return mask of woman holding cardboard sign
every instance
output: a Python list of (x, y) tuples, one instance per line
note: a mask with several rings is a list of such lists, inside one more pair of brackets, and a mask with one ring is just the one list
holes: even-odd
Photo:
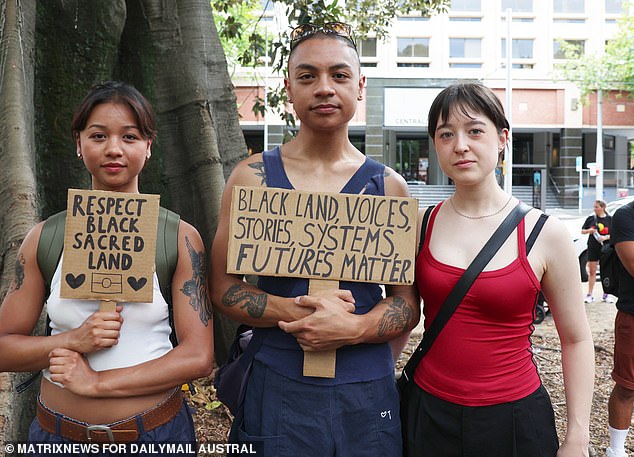
[[(29, 440), (39, 442), (164, 442), (195, 443), (192, 418), (179, 390), (182, 384), (210, 373), (213, 355), (213, 335), (210, 303), (206, 287), (204, 246), (196, 228), (180, 220), (177, 227), (177, 260), (171, 280), (173, 322), (179, 343), (175, 348), (170, 341), (170, 306), (161, 292), (156, 274), (153, 279), (153, 301), (149, 303), (118, 303), (114, 312), (98, 311), (98, 300), (60, 299), (61, 260), (52, 278), (49, 298), (37, 254), (43, 223), (38, 224), (28, 234), (19, 251), (13, 283), (0, 309), (0, 371), (31, 371), (44, 370), (36, 419), (32, 423)], [(145, 98), (133, 87), (124, 83), (108, 82), (94, 87), (79, 105), (72, 122), (72, 132), (77, 148), (77, 156), (92, 175), (92, 189), (137, 194), (139, 176), (151, 154), (151, 146), (156, 134), (153, 110)], [(45, 299), (52, 329), (50, 336), (30, 336), (43, 309)]]
[[(401, 456), (401, 437), (397, 394), (394, 384), (394, 362), (388, 341), (411, 329), (418, 320), (418, 305), (415, 290), (409, 285), (387, 286), (385, 299), (378, 283), (335, 281), (334, 289), (309, 294), (309, 279), (261, 276), (257, 287), (247, 284), (239, 274), (227, 274), (227, 255), (230, 237), (231, 201), (234, 186), (246, 186), (293, 189), (306, 191), (405, 197), (409, 194), (404, 180), (392, 170), (364, 156), (348, 139), (348, 125), (362, 96), (365, 79), (360, 73), (359, 57), (348, 25), (339, 23), (321, 25), (303, 24), (293, 30), (286, 88), (302, 126), (293, 140), (273, 150), (251, 156), (237, 165), (228, 181), (223, 195), (220, 219), (212, 250), (212, 269), (213, 299), (219, 310), (237, 321), (256, 327), (255, 333), (263, 339), (251, 372), (239, 421), (234, 421), (231, 440), (263, 441), (265, 455), (273, 457), (305, 455), (334, 456)], [(335, 377), (307, 376), (303, 368), (304, 353), (336, 349)], [(335, 238), (328, 241), (334, 246)]]
[[(417, 259), (417, 285), (424, 302), (425, 326), (423, 341), (430, 335), (437, 335), (433, 343), (411, 372), (410, 381), (405, 388), (402, 406), (406, 456), (439, 457), (461, 455), (555, 457), (588, 456), (589, 422), (594, 372), (593, 343), (583, 307), (583, 299), (573, 247), (561, 222), (517, 201), (498, 186), (495, 173), (500, 155), (507, 145), (509, 125), (500, 102), (492, 91), (481, 84), (465, 83), (450, 86), (439, 94), (430, 108), (428, 126), (442, 170), (455, 182), (455, 193), (433, 209), (421, 233), (421, 247)], [(568, 424), (564, 443), (559, 448), (552, 407), (548, 394), (542, 386), (533, 357), (531, 342), (536, 303), (540, 292), (546, 297), (561, 339), (563, 372), (567, 403)], [(485, 258), (462, 294), (454, 294), (475, 259)], [(436, 323), (448, 314), (439, 332)], [(501, 236), (498, 228), (502, 226), (509, 230)], [(456, 307), (446, 306), (453, 301)]]

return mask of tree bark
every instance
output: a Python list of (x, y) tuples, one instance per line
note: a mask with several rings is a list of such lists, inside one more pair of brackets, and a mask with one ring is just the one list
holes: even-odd
[[(211, 10), (207, 0), (128, 0), (128, 21), (122, 40), (123, 55), (126, 60), (121, 62), (121, 68), (129, 72), (130, 77), (151, 96), (159, 121), (159, 139), (157, 143), (163, 171), (162, 180), (165, 184), (168, 204), (186, 220), (197, 227), (209, 252), (215, 232), (225, 178), (238, 160), (246, 155), (246, 147), (236, 110), (226, 108), (236, 106), (236, 100), (226, 63), (225, 56), (216, 32)], [(216, 312), (215, 317), (215, 349), (217, 361), (222, 363), (235, 330), (235, 324)]]
[(38, 171), (38, 182), (41, 198), (41, 210), (43, 219), (67, 207), (67, 189), (72, 188), (90, 189), (90, 177), (81, 161), (77, 159), (75, 145), (70, 132), (70, 125), (74, 109), (92, 85), (113, 78), (114, 70), (118, 58), (120, 37), (126, 20), (126, 9), (125, 0), (78, 0), (71, 2), (60, 0), (48, 0), (44, 2), (37, 2), (36, 67), (35, 101), (38, 108), (35, 123)]
[[(0, 155), (2, 164), (0, 171), (0, 249), (0, 300), (4, 298), (14, 277), (17, 252), (27, 232), (37, 221), (36, 183), (34, 170), (33, 97), (34, 66), (32, 53), (35, 27), (35, 3), (15, 0), (1, 0), (0, 20), (2, 25), (0, 40), (0, 136)], [(25, 376), (11, 373), (0, 373), (0, 431), (7, 440), (23, 440), (34, 410), (36, 395), (33, 391), (19, 395), (15, 395), (14, 386)]]
[[(93, 84), (111, 79), (121, 79), (136, 85), (154, 105), (158, 116), (159, 139), (153, 147), (153, 157), (141, 178), (141, 191), (162, 194), (162, 204), (176, 211), (199, 229), (208, 250), (215, 232), (221, 196), (226, 178), (237, 161), (246, 155), (246, 147), (239, 123), (235, 97), (208, 0), (58, 0), (36, 1), (0, 0), (0, 215), (0, 298), (4, 297), (14, 275), (17, 251), (28, 230), (38, 221), (66, 207), (67, 188), (89, 188), (91, 178), (77, 159), (69, 128), (73, 109)], [(36, 388), (19, 395), (14, 392), (14, 385), (27, 376), (0, 372), (0, 441), (25, 440), (34, 411)], [(223, 363), (236, 325), (218, 314), (214, 322), (217, 361)], [(42, 334), (42, 321), (36, 332)]]

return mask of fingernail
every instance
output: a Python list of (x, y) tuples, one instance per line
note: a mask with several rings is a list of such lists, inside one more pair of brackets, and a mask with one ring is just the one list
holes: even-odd
[(295, 303), (298, 304), (299, 304), (301, 300), (301, 296), (296, 296), (295, 299)]

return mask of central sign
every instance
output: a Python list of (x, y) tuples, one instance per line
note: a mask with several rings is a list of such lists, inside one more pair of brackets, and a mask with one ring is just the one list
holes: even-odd
[(414, 198), (310, 192), (274, 188), (237, 186), (233, 188), (228, 256), (228, 273), (294, 277), (325, 280), (336, 280), (390, 284), (410, 284), (414, 282), (415, 231), (418, 206)]

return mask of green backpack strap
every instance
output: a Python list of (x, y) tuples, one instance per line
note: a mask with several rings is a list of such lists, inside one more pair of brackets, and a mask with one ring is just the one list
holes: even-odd
[[(159, 211), (155, 263), (161, 291), (168, 304), (171, 305), (171, 279), (175, 271), (178, 258), (178, 230), (180, 219), (179, 215), (160, 206)], [(38, 243), (37, 252), (37, 262), (43, 277), (48, 295), (52, 278), (59, 262), (63, 248), (66, 216), (66, 211), (62, 211), (49, 217), (44, 223)]]
[(161, 292), (166, 301), (170, 307), (170, 314), (172, 305), (171, 286), (172, 280), (176, 267), (178, 259), (178, 231), (180, 219), (179, 215), (160, 206), (159, 210), (157, 235), (155, 265)]
[[(180, 219), (179, 215), (162, 207), (159, 207), (155, 264), (161, 292), (168, 305), (169, 311), (169, 320), (172, 331), (170, 338), (174, 346), (178, 344), (173, 319), (173, 310), (171, 292), (171, 283), (178, 259), (178, 231)], [(66, 215), (66, 211), (62, 211), (51, 216), (45, 221), (39, 238), (37, 250), (37, 261), (46, 286), (46, 298), (50, 293), (50, 286), (52, 278), (57, 267), (63, 250)], [(35, 382), (41, 372), (37, 372), (16, 387), (16, 391), (20, 393), (24, 391)], [(50, 328), (47, 317), (46, 334), (50, 335)]]
[(37, 262), (45, 283), (47, 297), (50, 292), (51, 281), (60, 259), (61, 254), (63, 249), (66, 217), (66, 211), (61, 211), (51, 216), (44, 222), (38, 243), (37, 252)]
[[(51, 216), (44, 222), (38, 242), (37, 251), (37, 262), (45, 284), (45, 297), (48, 298), (50, 291), (51, 281), (60, 259), (64, 243), (64, 239), (66, 216), (66, 211), (62, 211)], [(35, 383), (42, 371), (37, 371), (30, 376), (25, 380), (16, 385), (15, 389), (17, 393), (22, 393)], [(47, 314), (46, 331), (46, 335), (50, 335), (51, 329), (49, 323), (50, 321)]]

